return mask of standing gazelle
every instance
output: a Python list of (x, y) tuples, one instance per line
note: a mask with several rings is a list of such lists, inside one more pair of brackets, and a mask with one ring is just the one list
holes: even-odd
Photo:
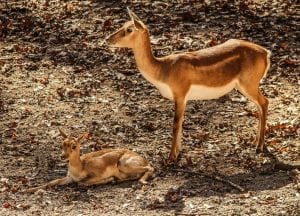
[(172, 146), (169, 158), (170, 161), (174, 161), (177, 157), (181, 149), (181, 144), (182, 124), (184, 116), (184, 111), (188, 100), (205, 100), (218, 98), (226, 94), (235, 88), (257, 105), (259, 112), (259, 125), (256, 140), (256, 151), (261, 152), (265, 150), (264, 139), (268, 105), (268, 101), (263, 95), (259, 89), (259, 84), (261, 80), (267, 72), (270, 66), (270, 51), (260, 46), (250, 42), (233, 39), (229, 40), (222, 44), (209, 48), (193, 52), (187, 52), (174, 54), (159, 58), (154, 57), (152, 53), (149, 35), (149, 31), (145, 25), (129, 8), (128, 12), (132, 20), (127, 22), (118, 30), (106, 39), (110, 46), (132, 48), (134, 53), (137, 66), (145, 79), (151, 83), (160, 91), (161, 95), (175, 102), (175, 110)]

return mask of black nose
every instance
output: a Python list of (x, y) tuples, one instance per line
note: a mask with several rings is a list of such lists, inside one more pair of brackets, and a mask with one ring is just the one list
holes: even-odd
[(60, 156), (61, 160), (65, 160), (66, 159), (66, 155), (65, 154), (61, 154)]

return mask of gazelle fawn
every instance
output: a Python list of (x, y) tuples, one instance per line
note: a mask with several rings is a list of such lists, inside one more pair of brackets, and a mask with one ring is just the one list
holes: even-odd
[(188, 100), (205, 100), (218, 98), (228, 93), (235, 88), (245, 96), (256, 104), (259, 112), (259, 124), (256, 139), (256, 152), (262, 152), (267, 150), (264, 145), (264, 137), (266, 124), (268, 104), (268, 100), (261, 92), (258, 85), (267, 72), (270, 66), (270, 51), (260, 46), (253, 43), (241, 40), (231, 39), (222, 44), (213, 47), (192, 52), (185, 52), (177, 54), (172, 54), (161, 58), (154, 57), (152, 53), (148, 29), (138, 16), (128, 9), (131, 20), (127, 22), (118, 30), (109, 36), (106, 41), (111, 47), (121, 47), (132, 48), (137, 66), (144, 78), (151, 83), (160, 91), (161, 95), (175, 102), (175, 109), (172, 144), (169, 160), (174, 161), (177, 157), (181, 149), (181, 144), (182, 124), (184, 116), (184, 111)]
[(152, 174), (154, 169), (149, 164), (146, 159), (145, 159), (136, 153), (127, 149), (105, 149), (85, 154), (80, 157), (80, 146), (86, 135), (82, 135), (77, 138), (67, 136), (61, 129), (60, 132), (64, 139), (62, 146), (62, 158), (68, 161), (68, 173), (66, 177), (54, 180), (44, 185), (25, 190), (25, 192), (34, 192), (40, 189), (48, 188), (57, 185), (64, 185), (72, 182), (76, 182), (80, 185), (87, 186), (92, 185), (105, 184), (116, 180), (118, 182), (137, 179), (143, 184), (147, 184), (147, 180)]

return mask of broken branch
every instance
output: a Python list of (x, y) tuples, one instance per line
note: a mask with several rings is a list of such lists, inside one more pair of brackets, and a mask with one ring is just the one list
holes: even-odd
[(245, 189), (238, 185), (228, 180), (226, 180), (222, 178), (219, 176), (210, 175), (202, 172), (201, 170), (201, 172), (185, 170), (177, 169), (170, 169), (173, 171), (185, 173), (194, 175), (203, 176), (207, 178), (208, 178), (219, 181), (220, 182), (228, 184), (234, 188), (240, 190), (238, 191), (244, 192), (245, 190)]

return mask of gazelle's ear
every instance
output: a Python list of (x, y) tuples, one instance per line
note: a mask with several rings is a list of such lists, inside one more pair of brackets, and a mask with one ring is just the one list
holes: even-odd
[(141, 21), (133, 20), (135, 28), (139, 30), (144, 30), (146, 28), (142, 22)]
[(59, 127), (58, 129), (59, 131), (61, 136), (64, 138), (67, 138), (69, 136), (67, 134), (63, 132)]
[(140, 18), (127, 7), (128, 13), (134, 23), (134, 24), (136, 28), (136, 29), (141, 30), (146, 29), (146, 26), (145, 25)]
[(127, 7), (127, 9), (128, 13), (132, 20), (141, 21), (141, 19), (134, 13), (128, 8), (130, 7)]

